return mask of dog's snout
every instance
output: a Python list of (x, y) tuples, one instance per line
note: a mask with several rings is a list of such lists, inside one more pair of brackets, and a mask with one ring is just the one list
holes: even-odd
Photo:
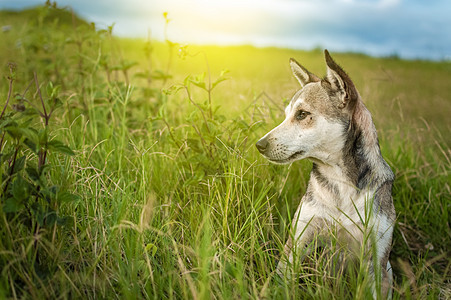
[(266, 138), (263, 138), (259, 140), (256, 144), (256, 146), (260, 153), (264, 153), (268, 147), (268, 143), (269, 144)]

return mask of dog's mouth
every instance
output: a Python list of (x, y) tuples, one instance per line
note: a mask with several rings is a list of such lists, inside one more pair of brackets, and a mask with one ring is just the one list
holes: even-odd
[(294, 153), (292, 155), (285, 159), (277, 160), (272, 159), (268, 158), (272, 163), (281, 164), (286, 164), (292, 162), (298, 158), (300, 156), (304, 155), (305, 153), (306, 152), (302, 150)]

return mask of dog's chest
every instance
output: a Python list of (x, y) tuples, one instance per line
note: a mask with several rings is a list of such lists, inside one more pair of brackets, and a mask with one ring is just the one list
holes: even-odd
[(328, 215), (335, 220), (342, 221), (346, 221), (348, 218), (355, 222), (359, 215), (364, 215), (369, 213), (368, 209), (372, 209), (371, 200), (374, 196), (374, 191), (368, 190), (358, 192), (353, 188), (341, 187), (339, 195), (329, 195), (331, 194), (320, 190), (313, 196), (318, 204), (324, 206), (323, 210), (326, 210)]
[(310, 199), (306, 198), (300, 206), (295, 217), (295, 221), (299, 215), (299, 223), (296, 224), (296, 234), (301, 236), (304, 229), (303, 224), (309, 224), (314, 227), (317, 235), (324, 237), (328, 239), (331, 235), (335, 236), (354, 250), (358, 249), (363, 239), (363, 224), (367, 223), (367, 219), (371, 214), (372, 207), (371, 203), (372, 191), (362, 191), (358, 194), (354, 189), (343, 187), (340, 190), (340, 199), (326, 190), (322, 189), (315, 191), (311, 194)]
[(350, 230), (362, 223), (366, 223), (368, 215), (369, 217), (373, 210), (373, 202), (375, 190), (370, 188), (359, 190), (351, 184), (340, 178), (320, 178), (313, 176), (310, 181), (308, 190), (309, 194), (309, 198), (304, 204), (305, 208), (304, 213), (307, 215), (319, 217), (330, 224), (338, 224), (343, 227)]

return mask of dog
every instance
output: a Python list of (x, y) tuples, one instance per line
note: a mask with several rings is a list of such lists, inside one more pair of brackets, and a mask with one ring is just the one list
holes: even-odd
[[(346, 249), (354, 249), (354, 252), (364, 251), (373, 284), (372, 292), (374, 297), (378, 295), (391, 297), (393, 275), (389, 259), (391, 248), (393, 228), (396, 216), (392, 196), (393, 172), (382, 156), (375, 127), (370, 113), (362, 101), (361, 97), (350, 77), (332, 58), (325, 49), (325, 60), (328, 74), (322, 79), (311, 73), (294, 59), (290, 59), (291, 70), (301, 85), (301, 89), (296, 92), (285, 110), (285, 120), (256, 143), (257, 150), (271, 162), (278, 164), (287, 164), (306, 158), (312, 161), (313, 165), (306, 191), (293, 217), (291, 227), (292, 233), (286, 243), (276, 271), (281, 276), (289, 276), (297, 250), (302, 250), (305, 257), (317, 236), (331, 238), (331, 234), (343, 241)], [(380, 293), (375, 286), (376, 271), (380, 277)]]

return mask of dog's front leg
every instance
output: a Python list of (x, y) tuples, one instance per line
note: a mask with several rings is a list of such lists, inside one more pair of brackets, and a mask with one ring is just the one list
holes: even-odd
[[(370, 234), (374, 236), (371, 237), (371, 243), (368, 250), (370, 251), (369, 260), (369, 271), (372, 278), (372, 286), (373, 298), (377, 300), (379, 292), (382, 299), (391, 299), (393, 279), (392, 268), (389, 261), (389, 256), (391, 248), (394, 220), (385, 214), (380, 213), (374, 219), (375, 225), (371, 229)], [(376, 275), (380, 275), (380, 286), (376, 284)], [(373, 259), (375, 254), (375, 259)]]
[(380, 273), (380, 281), (381, 279), (380, 288), (380, 295), (382, 299), (392, 299), (393, 277), (393, 273), (391, 265), (388, 260), (388, 256), (390, 251), (390, 245), (385, 245), (381, 243), (378, 247), (382, 247), (382, 252), (385, 253), (383, 257), (378, 257), (376, 262), (377, 267), (370, 256), (370, 263), (369, 261), (370, 269), (369, 267), (370, 274), (372, 281), (371, 285), (372, 289), (373, 299), (378, 299), (378, 287), (376, 284), (376, 272)]
[(284, 247), (283, 253), (277, 266), (276, 272), (280, 277), (291, 278), (291, 274), (296, 271), (292, 269), (296, 258), (296, 262), (301, 262), (311, 249), (307, 247), (313, 239), (316, 231), (315, 220), (316, 216), (311, 213), (313, 210), (307, 205), (303, 205), (303, 198), (295, 214), (290, 228), (291, 232), (289, 237)]
[(378, 235), (382, 238), (379, 239), (379, 251), (378, 260), (379, 266), (381, 273), (381, 293), (383, 298), (390, 299), (392, 298), (392, 292), (393, 278), (392, 269), (391, 265), (389, 261), (389, 256), (391, 248), (392, 237), (393, 229), (393, 224), (389, 223), (385, 227), (383, 226)]

